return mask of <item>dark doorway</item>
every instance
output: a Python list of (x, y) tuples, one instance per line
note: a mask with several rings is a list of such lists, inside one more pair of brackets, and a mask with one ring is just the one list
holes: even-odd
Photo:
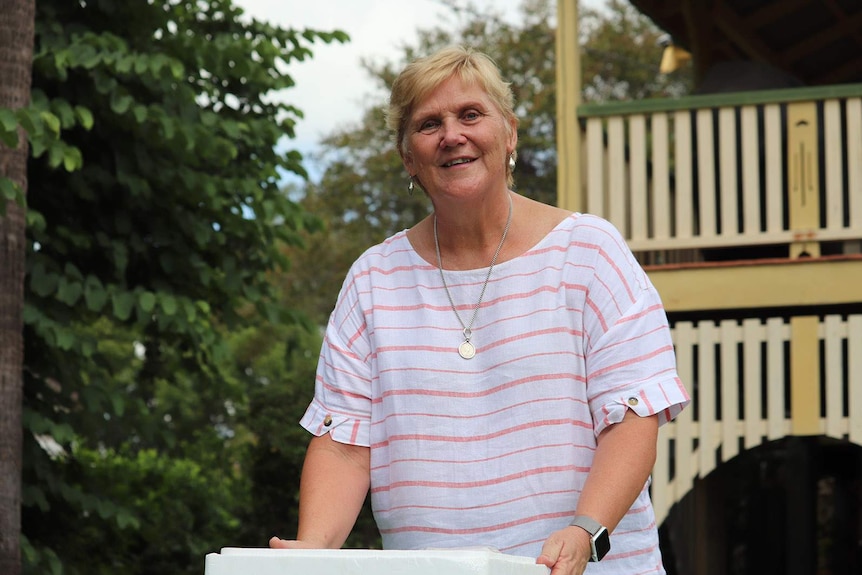
[(823, 437), (789, 437), (745, 452), (722, 465), (704, 479), (696, 480), (694, 489), (673, 508), (659, 531), (667, 575), (857, 575), (862, 572), (862, 446)]

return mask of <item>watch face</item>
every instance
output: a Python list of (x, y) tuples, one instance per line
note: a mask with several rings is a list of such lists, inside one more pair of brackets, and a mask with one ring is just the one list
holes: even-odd
[(595, 535), (594, 539), (596, 558), (597, 561), (602, 559), (610, 550), (610, 541), (608, 533), (606, 529), (603, 526)]

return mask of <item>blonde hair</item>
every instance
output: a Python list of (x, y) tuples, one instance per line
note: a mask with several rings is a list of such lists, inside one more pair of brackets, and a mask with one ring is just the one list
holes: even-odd
[[(392, 86), (386, 117), (387, 126), (392, 133), (399, 153), (403, 156), (407, 135), (407, 125), (415, 105), (448, 79), (457, 74), (464, 83), (481, 86), (504, 117), (507, 130), (511, 130), (512, 125), (517, 126), (518, 121), (514, 111), (514, 97), (509, 83), (504, 81), (494, 60), (485, 54), (466, 46), (451, 46), (442, 49), (428, 56), (414, 60), (397, 76)], [(512, 184), (511, 169), (507, 165), (507, 171), (510, 187)], [(511, 156), (516, 157), (514, 149)]]

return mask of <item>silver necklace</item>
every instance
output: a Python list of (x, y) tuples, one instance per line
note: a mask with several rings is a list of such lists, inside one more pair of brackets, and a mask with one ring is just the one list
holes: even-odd
[(476, 348), (471, 341), (472, 333), (471, 329), (476, 319), (493, 269), (509, 230), (512, 218), (512, 203), (511, 194), (506, 193), (509, 200), (509, 209), (507, 221), (499, 244), (493, 256), (477, 302), (470, 320), (469, 324), (465, 324), (457, 310), (445, 279), (437, 232), (437, 218), (435, 213), (433, 230), (438, 267), (443, 285), (451, 307), (462, 328), (464, 340), (458, 347), (458, 354), (465, 359), (472, 359), (476, 353)]

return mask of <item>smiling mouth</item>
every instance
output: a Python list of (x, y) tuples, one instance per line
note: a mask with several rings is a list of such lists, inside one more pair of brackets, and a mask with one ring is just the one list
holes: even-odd
[(462, 164), (470, 163), (470, 162), (474, 161), (473, 159), (465, 158), (460, 158), (443, 164), (443, 167), (450, 167)]

